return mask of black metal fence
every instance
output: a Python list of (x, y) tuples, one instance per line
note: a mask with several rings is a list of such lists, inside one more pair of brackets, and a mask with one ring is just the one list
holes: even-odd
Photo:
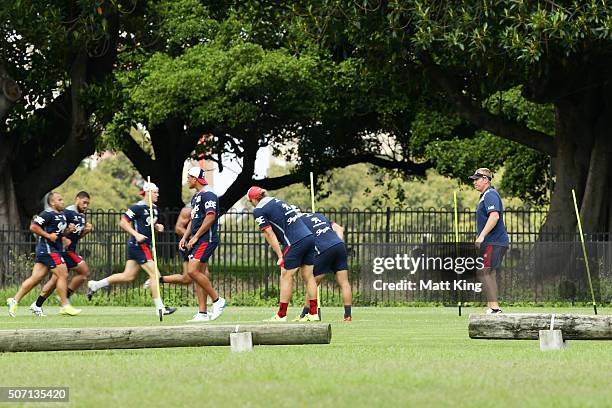
[[(364, 276), (369, 272), (365, 245), (386, 244), (409, 250), (419, 246), (455, 242), (454, 211), (447, 209), (386, 209), (373, 211), (325, 209), (320, 211), (345, 228), (345, 240), (349, 253), (349, 271), (356, 304), (419, 302), (454, 303), (458, 300), (474, 302), (485, 301), (483, 293), (450, 291), (374, 291)], [(507, 209), (504, 216), (511, 243), (498, 278), (500, 300), (511, 302), (589, 301), (590, 297), (579, 237), (540, 231), (547, 212), (535, 209)], [(210, 268), (215, 286), (221, 294), (237, 303), (272, 299), (278, 296), (279, 270), (274, 256), (254, 222), (250, 211), (230, 211), (220, 219), (221, 243), (210, 262)], [(87, 260), (92, 272), (91, 279), (98, 279), (124, 270), (127, 234), (119, 228), (120, 211), (97, 211), (87, 214), (88, 219), (94, 226), (94, 231), (79, 243), (79, 253)], [(0, 226), (0, 288), (18, 286), (31, 272), (36, 239), (30, 232)], [(587, 235), (587, 247), (598, 302), (612, 302), (612, 249), (607, 234)], [(159, 215), (167, 230), (156, 238), (159, 267), (162, 274), (182, 273), (182, 260), (178, 254), (174, 223), (179, 211), (169, 211)], [(458, 212), (458, 228), (460, 242), (473, 242), (476, 229), (474, 211), (466, 209)], [(118, 285), (108, 292), (110, 297), (147, 297), (142, 285), (146, 278), (144, 272), (140, 279), (129, 285)], [(193, 299), (193, 287), (165, 284), (163, 296), (175, 299)], [(323, 303), (340, 303), (340, 293), (332, 278), (328, 278), (322, 286)], [(456, 277), (475, 283), (473, 274)], [(303, 293), (302, 284), (296, 280), (297, 293)], [(387, 279), (399, 278), (389, 275)]]

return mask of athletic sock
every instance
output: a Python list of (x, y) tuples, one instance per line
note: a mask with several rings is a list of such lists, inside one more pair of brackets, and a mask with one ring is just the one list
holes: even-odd
[(164, 309), (164, 305), (162, 300), (160, 299), (162, 298), (154, 298), (153, 300), (156, 308), (157, 310)]
[(37, 307), (42, 307), (45, 301), (46, 301), (46, 297), (39, 295), (39, 296), (36, 301), (36, 303), (35, 303)]
[(102, 288), (109, 286), (108, 278), (105, 278), (99, 281), (94, 281), (94, 285), (93, 283), (94, 289), (96, 291)]
[(163, 276), (159, 276), (159, 283), (161, 284), (165, 283), (163, 279)]
[(199, 314), (203, 315), (207, 315), (207, 311), (198, 311)]
[(213, 300), (213, 303), (216, 303), (219, 299), (219, 298), (218, 296), (216, 300)]
[(281, 302), (279, 306), (278, 315), (280, 318), (285, 317), (287, 313), (288, 303), (283, 303)]
[(72, 289), (68, 288), (67, 291), (67, 298), (71, 298), (69, 297), (75, 292)]
[(300, 317), (305, 317), (307, 313), (308, 314), (310, 310), (309, 306), (304, 306), (302, 311), (300, 315)]
[(350, 317), (351, 315), (351, 311), (352, 305), (344, 305), (344, 317)]
[(312, 315), (316, 315), (318, 314), (317, 305), (317, 300), (315, 299), (311, 299), (310, 301), (309, 299), (310, 309), (310, 314)]

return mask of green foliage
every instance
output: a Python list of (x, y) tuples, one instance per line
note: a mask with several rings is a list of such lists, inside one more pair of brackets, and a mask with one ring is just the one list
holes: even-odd
[(90, 209), (112, 209), (117, 210), (124, 209), (138, 198), (139, 189), (135, 184), (135, 180), (139, 178), (139, 174), (123, 154), (119, 154), (100, 161), (92, 170), (83, 164), (60, 186), (56, 190), (63, 195), (66, 203), (71, 203), (78, 192), (82, 190), (89, 192), (91, 199)]

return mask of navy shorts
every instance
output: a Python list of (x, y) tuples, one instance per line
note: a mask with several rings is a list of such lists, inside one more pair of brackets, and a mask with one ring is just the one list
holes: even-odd
[(127, 257), (128, 260), (133, 260), (142, 265), (150, 261), (153, 261), (151, 250), (148, 243), (142, 242), (144, 243), (134, 243), (128, 242)]
[(83, 258), (81, 257), (73, 251), (69, 250), (66, 251), (62, 253), (62, 257), (64, 260), (66, 264), (68, 269), (72, 269), (76, 267), (81, 263), (84, 262)]
[(344, 243), (339, 243), (327, 249), (315, 257), (314, 270), (314, 276), (316, 276), (331, 272), (335, 272), (343, 270), (348, 270), (348, 257), (346, 247)]
[(58, 266), (65, 263), (65, 262), (60, 253), (56, 252), (49, 253), (37, 253), (36, 255), (35, 262), (44, 264), (49, 270), (55, 269)]
[(283, 253), (283, 262), (281, 265), (287, 270), (297, 269), (303, 265), (314, 265), (315, 254), (315, 240), (313, 235), (305, 237), (292, 245), (288, 246)]
[(207, 263), (209, 259), (212, 255), (217, 247), (219, 243), (217, 242), (210, 242), (206, 240), (200, 240), (193, 246), (189, 255), (189, 260), (194, 259), (199, 261), (202, 263)]
[(486, 244), (482, 244), (480, 250), (480, 255), (483, 259), (483, 263), (485, 268), (498, 269), (501, 267), (502, 261), (505, 254), (507, 250), (506, 246)]
[(189, 257), (190, 251), (187, 249), (183, 250), (179, 248), (179, 253), (184, 263), (189, 261)]

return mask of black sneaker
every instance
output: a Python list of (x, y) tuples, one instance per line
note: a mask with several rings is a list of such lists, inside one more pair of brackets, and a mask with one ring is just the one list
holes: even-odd
[(165, 315), (170, 315), (174, 313), (177, 309), (178, 308), (170, 307), (166, 306), (163, 313)]
[(495, 309), (489, 308), (486, 310), (486, 314), (488, 315), (501, 314), (502, 312), (502, 310), (500, 309)]

